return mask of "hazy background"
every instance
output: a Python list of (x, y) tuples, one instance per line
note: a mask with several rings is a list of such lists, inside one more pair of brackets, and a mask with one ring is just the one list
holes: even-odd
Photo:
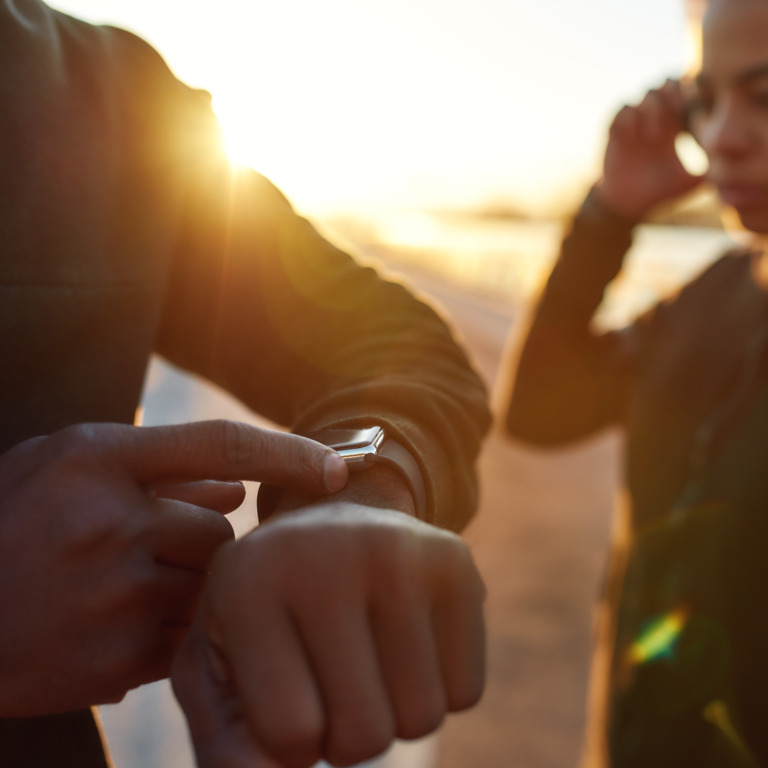
[(683, 71), (691, 57), (682, 0), (535, 0), (248, 0), (61, 0), (54, 6), (92, 21), (114, 23), (137, 32), (156, 47), (183, 81), (210, 90), (234, 152), (275, 181), (302, 211), (312, 213), (343, 209), (511, 206), (538, 213), (563, 208), (597, 172), (607, 122), (621, 104), (641, 96), (645, 89)]

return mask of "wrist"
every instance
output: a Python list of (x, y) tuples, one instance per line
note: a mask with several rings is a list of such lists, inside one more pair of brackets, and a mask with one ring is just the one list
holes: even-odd
[(400, 474), (392, 468), (384, 465), (377, 465), (364, 472), (352, 472), (346, 485), (341, 491), (325, 496), (313, 496), (288, 490), (283, 492), (275, 508), (275, 513), (289, 512), (313, 505), (325, 503), (342, 503), (347, 502), (372, 507), (395, 510), (416, 517), (417, 513), (416, 503), (410, 490)]
[(591, 220), (603, 225), (628, 229), (634, 228), (642, 219), (643, 213), (628, 206), (617, 205), (611, 195), (607, 193), (602, 182), (598, 182), (590, 190), (582, 205), (581, 214)]
[[(336, 450), (344, 460), (349, 470), (349, 478), (344, 489), (328, 498), (359, 502), (373, 506), (397, 509), (423, 519), (427, 517), (426, 487), (420, 466), (410, 451), (389, 433), (389, 429), (379, 425), (360, 428), (334, 427), (306, 435)], [(308, 496), (269, 486), (261, 485), (258, 499), (259, 519), (264, 520), (277, 510), (294, 509), (307, 503)]]

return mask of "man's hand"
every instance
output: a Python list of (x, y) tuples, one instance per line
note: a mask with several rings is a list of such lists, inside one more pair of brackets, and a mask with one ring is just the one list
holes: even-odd
[(675, 139), (684, 129), (684, 99), (678, 82), (669, 79), (661, 88), (649, 91), (639, 105), (624, 107), (615, 117), (610, 130), (605, 156), (603, 177), (596, 187), (598, 198), (609, 209), (628, 218), (638, 220), (654, 206), (689, 192), (701, 183), (704, 178), (687, 173), (675, 150)]
[(134, 686), (168, 675), (172, 657), (194, 613), (198, 594), (214, 551), (232, 538), (231, 526), (220, 513), (230, 511), (242, 501), (242, 490), (237, 483), (196, 481), (264, 480), (320, 493), (337, 490), (346, 480), (346, 466), (330, 449), (307, 439), (230, 422), (204, 422), (170, 427), (140, 428), (110, 424), (81, 425), (22, 443), (0, 457), (0, 681), (0, 715), (17, 716), (51, 713), (119, 699)]
[(338, 501), (319, 501), (296, 512), (279, 515), (236, 543), (223, 546), (215, 556), (194, 623), (175, 660), (171, 681), (186, 715), (200, 768), (304, 768), (322, 759), (339, 766), (351, 765), (383, 752), (395, 737), (412, 740), (436, 730), (447, 712), (465, 709), (478, 701), (484, 682), (484, 630), (482, 610), (485, 591), (468, 549), (461, 539), (399, 512)]

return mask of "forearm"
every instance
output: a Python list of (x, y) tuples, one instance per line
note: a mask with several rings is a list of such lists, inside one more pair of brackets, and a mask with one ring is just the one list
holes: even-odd
[(527, 441), (543, 444), (556, 444), (583, 437), (615, 421), (620, 416), (625, 381), (632, 354), (626, 343), (627, 333), (597, 333), (592, 326), (592, 319), (607, 286), (620, 270), (624, 256), (631, 243), (632, 222), (610, 213), (596, 203), (592, 192), (574, 219), (570, 232), (564, 240), (559, 257), (536, 306), (522, 344), (509, 361), (508, 390), (504, 397), (506, 429), (512, 434)]
[[(385, 280), (323, 239), (309, 223), (297, 216), (279, 192), (256, 173), (238, 179), (237, 195), (230, 189), (228, 211), (208, 186), (191, 212), (176, 271), (172, 277), (159, 350), (174, 361), (216, 381), (256, 411), (303, 434), (335, 427), (361, 428), (379, 425), (413, 454), (423, 473), (427, 499), (425, 520), (459, 530), (475, 511), (477, 494), (474, 463), (489, 420), (485, 387), (446, 325), (430, 306), (416, 299), (404, 286)], [(202, 212), (210, 197), (217, 200), (222, 209)]]

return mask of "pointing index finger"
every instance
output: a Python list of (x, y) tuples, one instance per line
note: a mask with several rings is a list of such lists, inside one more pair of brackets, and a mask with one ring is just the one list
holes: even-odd
[(183, 477), (189, 479), (243, 480), (259, 481), (286, 487), (291, 486), (310, 493), (326, 493), (340, 490), (346, 483), (348, 470), (340, 456), (330, 448), (302, 436), (262, 428), (235, 421), (216, 420), (157, 427), (122, 427), (111, 432), (108, 440), (100, 441), (99, 452), (103, 459), (116, 466), (122, 466), (137, 482), (146, 483), (166, 477)]

